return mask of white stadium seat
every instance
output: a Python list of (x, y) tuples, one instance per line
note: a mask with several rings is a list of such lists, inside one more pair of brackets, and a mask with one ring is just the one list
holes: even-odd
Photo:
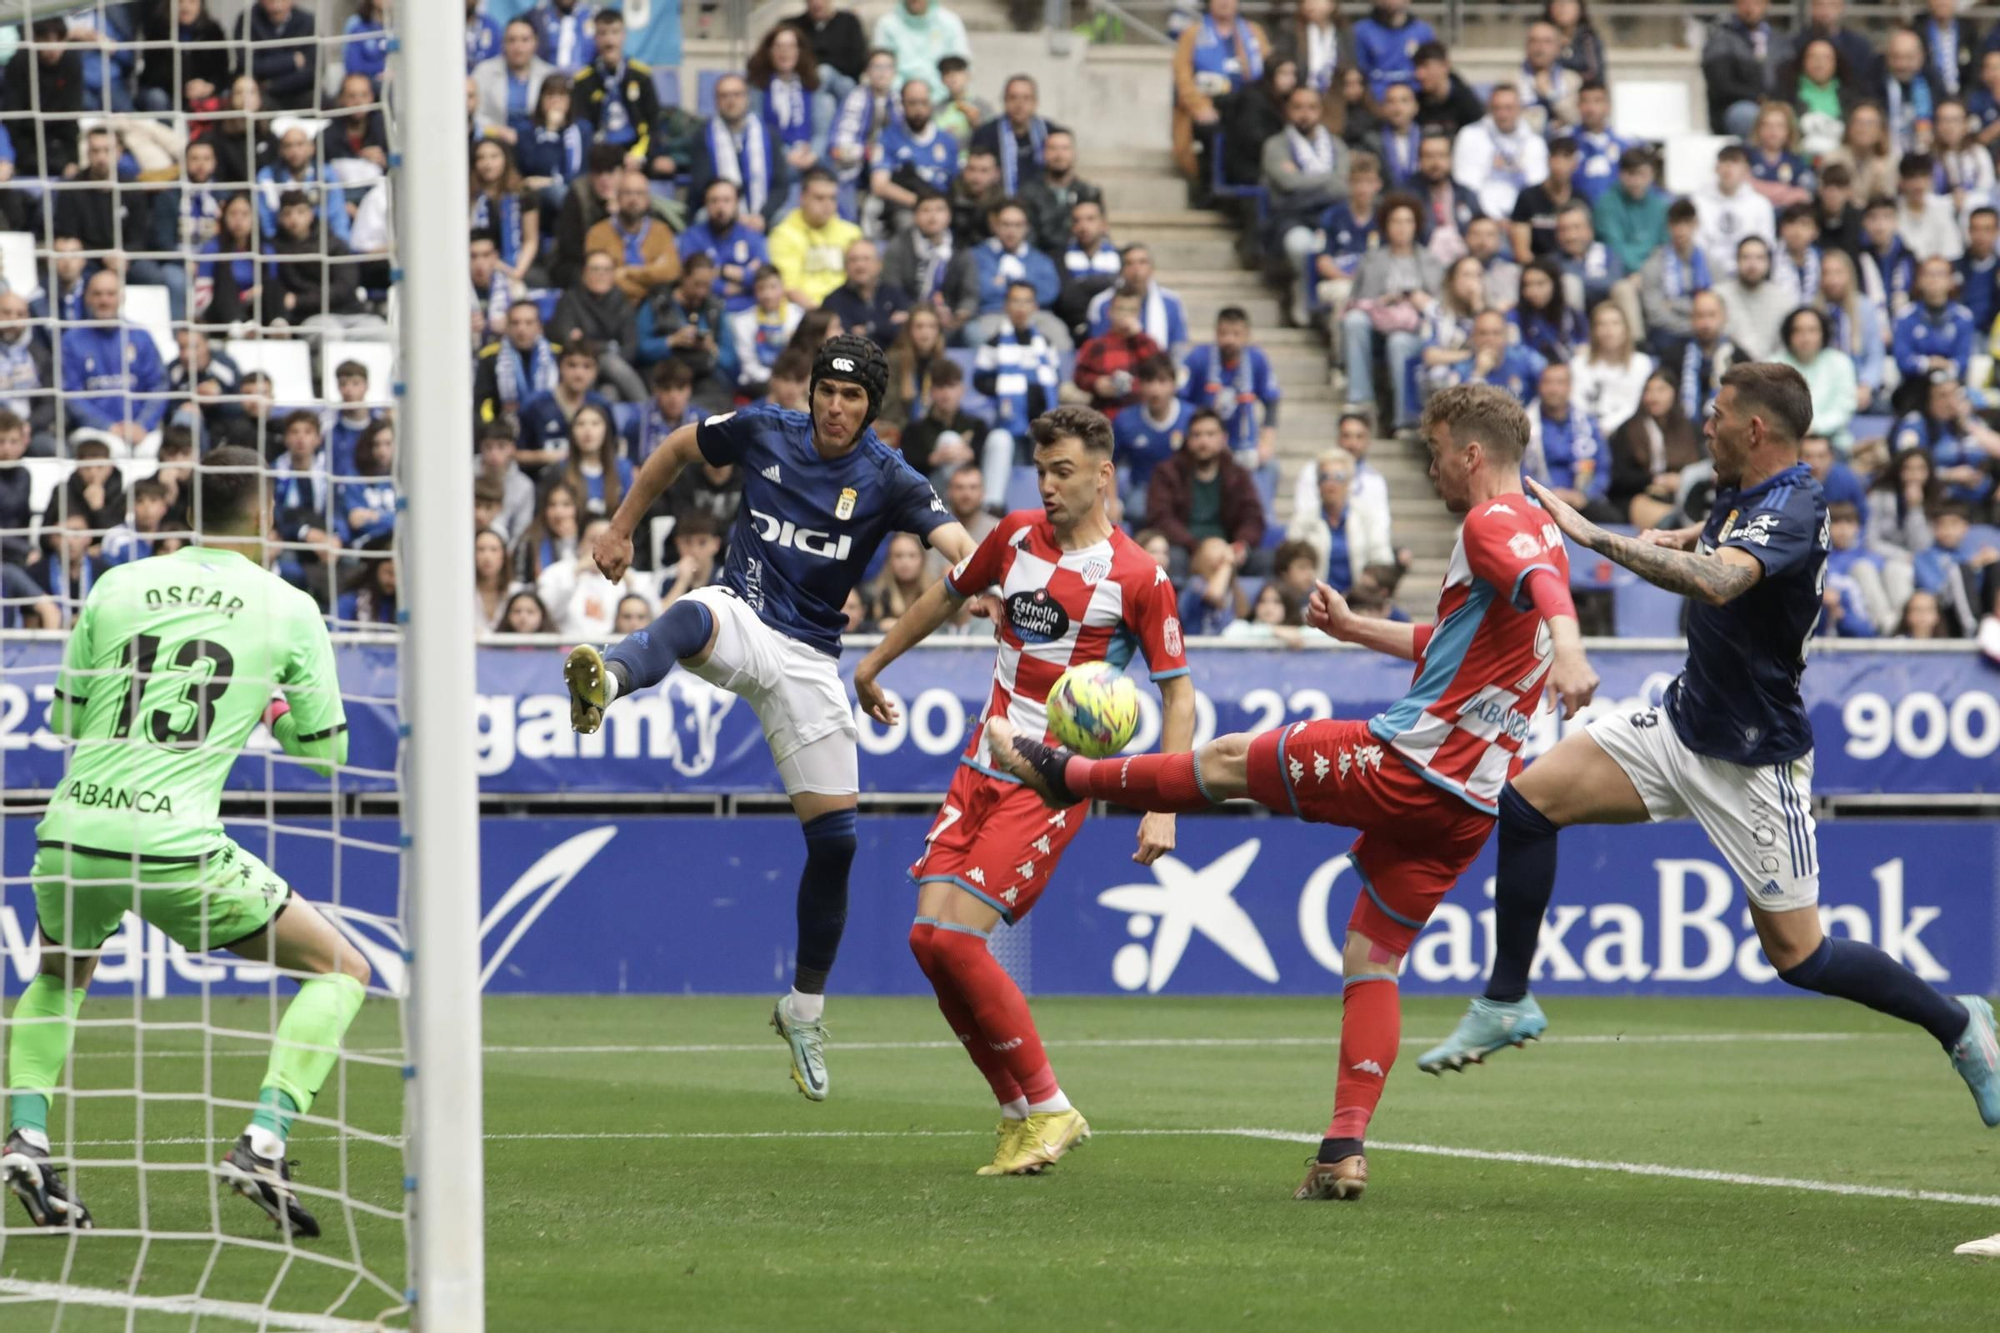
[(178, 359), (179, 351), (173, 330), (168, 289), (162, 285), (137, 284), (125, 286), (120, 314), (127, 320), (146, 330), (156, 347), (163, 365), (171, 365)]
[(0, 280), (4, 280), (8, 288), (30, 300), (41, 291), (39, 266), (36, 261), (36, 239), (31, 232), (0, 232)]
[(1666, 145), (1665, 187), (1670, 193), (1680, 196), (1691, 195), (1714, 183), (1717, 153), (1724, 147), (1739, 142), (1731, 136), (1687, 135), (1669, 140)]
[(370, 406), (389, 407), (394, 405), (393, 385), (395, 381), (394, 345), (386, 341), (357, 342), (328, 342), (322, 352), (322, 396), (331, 404), (339, 401), (336, 370), (343, 361), (357, 361), (367, 367), (369, 373), (368, 392), (365, 400)]
[(1693, 121), (1693, 108), (1689, 83), (1684, 80), (1619, 79), (1616, 85), (1613, 103), (1613, 126), (1619, 133), (1648, 142), (1667, 142), (1696, 132), (1699, 127)]
[(312, 382), (310, 351), (305, 343), (281, 340), (230, 340), (224, 346), (225, 352), (243, 372), (261, 370), (271, 376), (274, 402), (283, 407), (304, 406), (319, 401)]

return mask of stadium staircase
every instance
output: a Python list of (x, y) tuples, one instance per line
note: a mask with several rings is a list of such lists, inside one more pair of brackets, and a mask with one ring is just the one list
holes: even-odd
[[(1151, 249), (1159, 281), (1182, 296), (1194, 342), (1211, 340), (1217, 311), (1232, 304), (1244, 308), (1252, 320), (1254, 339), (1270, 358), (1284, 395), (1279, 430), (1281, 475), (1274, 502), (1280, 527), (1290, 521), (1296, 475), (1335, 443), (1341, 400), (1330, 385), (1325, 336), (1316, 330), (1281, 327), (1279, 293), (1240, 263), (1233, 221), (1220, 212), (1188, 209), (1185, 188), (1167, 151), (1126, 150), (1113, 161), (1085, 162), (1081, 175), (1104, 190), (1113, 238), (1121, 242), (1144, 241)], [(1392, 439), (1380, 439), (1370, 451), (1369, 464), (1379, 469), (1388, 483), (1395, 543), (1412, 551), (1414, 560), (1398, 591), (1398, 603), (1415, 619), (1429, 622), (1459, 524), (1437, 502), (1421, 453)]]

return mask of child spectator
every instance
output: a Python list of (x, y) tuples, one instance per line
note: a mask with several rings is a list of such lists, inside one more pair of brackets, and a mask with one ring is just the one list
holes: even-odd
[(1218, 536), (1201, 539), (1192, 554), (1179, 600), (1180, 616), (1185, 633), (1191, 636), (1214, 636), (1222, 634), (1232, 622), (1248, 613), (1248, 602), (1237, 576), (1238, 571), (1229, 543)]
[(597, 349), (589, 343), (566, 344), (558, 364), (558, 381), (554, 388), (531, 397), (520, 407), (517, 443), (522, 446), (518, 459), (524, 469), (537, 470), (561, 461), (569, 447), (570, 422), (585, 404), (599, 406), (610, 416), (610, 402), (596, 392), (598, 365)]
[(512, 594), (507, 603), (504, 619), (504, 628), (496, 634), (496, 638), (536, 635), (552, 632), (548, 614), (536, 594), (532, 590), (523, 589)]
[(335, 620), (342, 625), (394, 625), (397, 620), (397, 564), (390, 554), (390, 541), (385, 536), (364, 543), (352, 553), (361, 558), (344, 583), (335, 607)]
[(352, 546), (373, 542), (385, 544), (396, 528), (399, 496), (394, 478), (394, 429), (387, 420), (372, 423), (360, 436), (352, 462), (353, 472), (360, 480), (336, 482), (337, 501), (336, 514), (342, 526), (345, 543)]
[(1971, 508), (1959, 502), (1948, 502), (1940, 506), (1933, 519), (1934, 545), (1918, 555), (1914, 563), (1915, 589), (1935, 596), (1945, 622), (1953, 627), (1953, 638), (1969, 634), (1978, 620), (1973, 608), (1980, 602), (1976, 592), (1985, 570), (2000, 558), (1993, 546), (1983, 544), (1975, 550), (1969, 548)]
[(1963, 254), (1963, 240), (1957, 213), (1950, 199), (1934, 192), (1935, 162), (1927, 153), (1908, 153), (1899, 163), (1896, 203), (1898, 233), (1918, 261), (1938, 257), (1954, 261)]
[(703, 414), (692, 403), (694, 375), (687, 365), (678, 360), (668, 360), (656, 365), (652, 377), (652, 396), (640, 418), (633, 454), (634, 463), (642, 463), (675, 429), (700, 422)]
[[(1142, 244), (1130, 244), (1121, 251), (1120, 285), (1136, 287), (1146, 293), (1142, 319), (1145, 332), (1174, 358), (1180, 359), (1187, 351), (1189, 336), (1185, 306), (1178, 295), (1156, 282), (1150, 250)], [(1107, 288), (1092, 299), (1088, 309), (1089, 331), (1094, 337), (1109, 328), (1109, 304), (1111, 289)]]
[(1547, 179), (1521, 189), (1510, 216), (1510, 234), (1513, 252), (1518, 261), (1544, 257), (1555, 253), (1557, 217), (1563, 208), (1573, 202), (1581, 203), (1574, 182), (1579, 156), (1576, 140), (1566, 136), (1554, 139), (1549, 148)]
[(1300, 280), (1293, 294), (1293, 318), (1295, 324), (1306, 325), (1313, 310), (1338, 312), (1345, 306), (1364, 256), (1375, 246), (1378, 236), (1377, 203), (1381, 193), (1381, 170), (1372, 155), (1356, 154), (1350, 166), (1347, 199), (1332, 204), (1321, 216), (1316, 229), (1295, 228), (1285, 234), (1284, 247)]
[(650, 598), (640, 593), (628, 593), (619, 600), (613, 628), (613, 636), (625, 636), (645, 629), (656, 615), (656, 610)]
[(1719, 280), (1734, 276), (1738, 247), (1743, 239), (1754, 236), (1773, 243), (1776, 237), (1776, 213), (1770, 201), (1752, 186), (1748, 155), (1742, 147), (1732, 144), (1718, 151), (1714, 183), (1692, 196), (1699, 220), (1697, 242), (1707, 258), (1709, 269)]
[[(26, 454), (29, 435), (27, 423), (13, 413), (0, 408), (0, 598), (31, 627), (44, 616), (33, 605), (42, 601), (44, 590), (27, 571), (44, 557), (28, 533), (33, 521), (31, 506), (32, 476), (19, 462)], [(42, 627), (57, 628), (56, 624), (48, 623)]]
[(337, 364), (335, 372), (338, 405), (331, 414), (324, 432), (329, 454), (329, 465), (332, 476), (343, 478), (355, 474), (355, 448), (369, 425), (383, 416), (382, 408), (368, 406), (369, 370), (360, 361), (348, 360)]
[(99, 535), (125, 519), (126, 498), (122, 475), (113, 463), (111, 445), (102, 439), (84, 439), (74, 444), (72, 452), (78, 464), (49, 499), (42, 520), (44, 529), (60, 529), (71, 515), (83, 517), (94, 548)]
[(1747, 149), (1752, 188), (1769, 200), (1774, 210), (1780, 211), (1810, 201), (1817, 184), (1815, 173), (1798, 153), (1799, 139), (1796, 113), (1788, 103), (1769, 100), (1758, 112), (1754, 131)]
[(1144, 523), (1153, 471), (1183, 447), (1196, 409), (1178, 396), (1176, 368), (1164, 354), (1157, 354), (1140, 361), (1135, 370), (1138, 400), (1125, 408), (1113, 420), (1115, 465), (1125, 473), (1124, 497), (1127, 521)]
[(1223, 421), (1238, 462), (1249, 469), (1270, 464), (1275, 460), (1280, 389), (1267, 357), (1261, 349), (1250, 344), (1250, 319), (1242, 307), (1226, 306), (1218, 313), (1213, 344), (1195, 348), (1186, 358), (1182, 396), (1194, 405), (1211, 407)]
[(100, 565), (106, 568), (152, 555), (154, 548), (153, 539), (160, 534), (167, 509), (166, 489), (155, 480), (145, 479), (135, 483), (131, 491), (131, 519), (115, 526), (103, 536), (100, 546)]
[(619, 454), (615, 424), (610, 412), (600, 405), (584, 404), (570, 423), (571, 446), (566, 458), (563, 476), (583, 502), (584, 513), (593, 518), (606, 518), (615, 513), (625, 491), (630, 488), (633, 474), (630, 462)]
[(990, 102), (971, 93), (969, 63), (964, 55), (953, 54), (942, 57), (937, 64), (938, 77), (932, 95), (937, 99), (937, 119), (940, 127), (962, 145), (969, 145), (974, 132), (998, 113)]
[[(93, 554), (93, 539), (88, 520), (81, 514), (73, 513), (58, 525), (49, 554), (32, 568), (48, 601), (56, 611), (61, 627), (70, 627), (87, 598), (96, 578), (105, 568), (99, 558)], [(45, 616), (47, 608), (38, 605), (37, 610)]]
[(1853, 503), (1836, 500), (1828, 504), (1829, 548), (1823, 594), (1824, 610), (1816, 632), (1825, 637), (1872, 638), (1886, 631), (1895, 620), (1876, 558), (1862, 546), (1860, 512)]
[(738, 390), (754, 396), (765, 388), (778, 358), (785, 350), (806, 311), (789, 297), (783, 276), (774, 266), (759, 270), (754, 282), (753, 306), (727, 319)]
[(1879, 197), (1869, 202), (1863, 214), (1863, 243), (1858, 258), (1864, 277), (1863, 287), (1878, 305), (1885, 305), (1890, 326), (1907, 311), (1913, 298), (1918, 261), (1898, 229), (1899, 214), (1893, 201), (1885, 197)]
[(505, 535), (511, 547), (519, 541), (533, 521), (536, 500), (534, 486), (516, 463), (516, 443), (513, 428), (504, 422), (488, 422), (479, 431), (480, 481), (492, 484), (501, 494), (500, 515), (494, 525)]
[(1111, 328), (1105, 335), (1088, 340), (1079, 352), (1073, 374), (1075, 384), (1091, 396), (1091, 407), (1110, 418), (1138, 400), (1136, 369), (1143, 363), (1162, 354), (1162, 350), (1143, 330), (1141, 320), (1142, 294), (1135, 289), (1122, 289), (1115, 294), (1111, 305)]
[(1268, 581), (1260, 588), (1253, 601), (1247, 618), (1230, 621), (1221, 632), (1224, 638), (1251, 644), (1273, 644), (1290, 648), (1299, 647), (1303, 640), (1305, 602), (1293, 591), (1275, 581)]
[(1641, 274), (1641, 303), (1654, 355), (1677, 362), (1679, 350), (1692, 333), (1694, 298), (1714, 287), (1714, 280), (1706, 251), (1699, 245), (1699, 212), (1691, 200), (1676, 200), (1666, 211), (1667, 241), (1646, 263)]

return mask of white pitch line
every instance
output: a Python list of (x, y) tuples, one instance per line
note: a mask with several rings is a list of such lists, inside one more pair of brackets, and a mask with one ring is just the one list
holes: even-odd
[[(1541, 1038), (1539, 1044), (1560, 1046), (1838, 1043), (1852, 1041), (1902, 1039), (1901, 1034), (1834, 1032), (1740, 1032), (1736, 1033), (1661, 1033), (1560, 1035)], [(1320, 1036), (1058, 1039), (1044, 1041), (1046, 1047), (1064, 1049), (1149, 1049), (1333, 1047), (1338, 1043), (1338, 1033)], [(727, 1043), (562, 1045), (490, 1045), (483, 1048), (485, 1055), (673, 1055), (767, 1053), (774, 1049), (770, 1043)], [(908, 1051), (963, 1048), (955, 1040), (834, 1042), (840, 1051)], [(131, 1058), (139, 1054), (135, 1049), (75, 1052), (75, 1059)], [(199, 1050), (147, 1051), (148, 1059), (194, 1059), (206, 1054)], [(261, 1048), (215, 1051), (214, 1058), (267, 1058), (268, 1051)], [(1403, 1036), (1402, 1046), (1430, 1046), (1444, 1039), (1440, 1036)], [(401, 1054), (401, 1048), (354, 1048), (354, 1054), (385, 1056)], [(232, 1034), (227, 1040), (254, 1042), (258, 1039)]]
[[(1618, 1174), (1767, 1189), (1781, 1189), (1846, 1196), (1961, 1205), (2000, 1209), (2000, 1196), (1970, 1194), (1741, 1173), (1669, 1165), (1387, 1141), (1369, 1143), (1369, 1151), (1423, 1155), (1477, 1161)], [(809, 1140), (814, 1139), (851, 1140), (987, 1137), (991, 1130), (903, 1130), (643, 1131), (587, 1133), (535, 1132), (486, 1134), (488, 1142)], [(1233, 1137), (1306, 1145), (1319, 1144), (1320, 1136), (1311, 1133), (1247, 1127), (1220, 1128), (1140, 1128), (1095, 1131), (1109, 1137)], [(132, 1146), (130, 1139), (80, 1142), (77, 1146)], [(203, 1143), (199, 1138), (149, 1139), (151, 1145)]]
[(386, 1326), (376, 1321), (361, 1321), (321, 1315), (287, 1313), (245, 1303), (186, 1296), (140, 1297), (118, 1290), (0, 1278), (0, 1296), (86, 1307), (107, 1308), (156, 1313), (210, 1317), (237, 1321), (292, 1333), (380, 1333)]

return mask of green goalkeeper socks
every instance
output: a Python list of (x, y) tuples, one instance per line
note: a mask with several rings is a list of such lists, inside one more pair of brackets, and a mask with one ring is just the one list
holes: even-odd
[(83, 989), (67, 990), (58, 977), (38, 974), (28, 985), (12, 1016), (8, 1053), (7, 1084), (13, 1090), (8, 1111), (12, 1129), (33, 1131), (46, 1137), (50, 1095), (58, 1084), (73, 1038), (73, 1022), (87, 994)]
[(366, 989), (357, 979), (337, 971), (304, 982), (280, 1021), (252, 1125), (285, 1139), (293, 1116), (310, 1110), (314, 1099), (334, 1067), (343, 1037), (364, 1001)]

